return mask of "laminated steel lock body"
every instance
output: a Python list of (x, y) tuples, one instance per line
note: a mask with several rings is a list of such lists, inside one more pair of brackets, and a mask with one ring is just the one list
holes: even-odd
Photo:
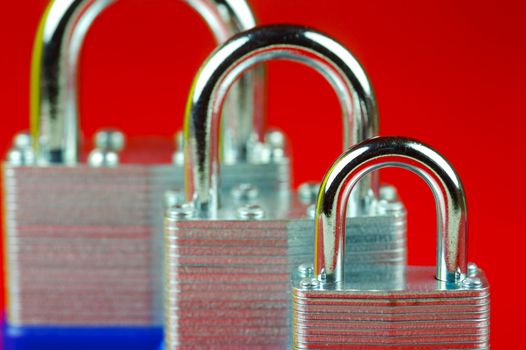
[[(36, 38), (33, 59), (31, 102), (32, 136), (19, 134), (3, 168), (5, 216), (5, 244), (8, 323), (12, 326), (130, 326), (162, 324), (162, 237), (163, 195), (169, 189), (182, 185), (183, 171), (181, 166), (152, 164), (147, 159), (144, 163), (118, 165), (118, 152), (123, 144), (122, 134), (110, 131), (98, 135), (107, 137), (97, 141), (99, 150), (90, 157), (93, 166), (80, 163), (77, 100), (77, 68), (80, 50), (86, 32), (95, 18), (115, 0), (61, 0), (51, 2), (43, 18)], [(204, 17), (219, 43), (225, 40), (232, 34), (255, 26), (254, 17), (245, 1), (217, 0), (187, 0), (188, 4)], [(252, 111), (259, 86), (256, 76), (250, 76), (241, 83), (234, 100), (236, 110), (231, 115), (252, 127)], [(266, 172), (259, 168), (255, 180), (275, 186), (280, 177), (288, 180), (288, 167), (270, 164)], [(229, 165), (232, 175), (244, 174), (250, 177), (250, 165), (245, 162)], [(240, 178), (225, 176), (235, 184)], [(245, 145), (240, 146), (239, 153), (243, 153)], [(275, 169), (286, 169), (280, 174)]]
[[(323, 34), (307, 28), (291, 26), (267, 26), (248, 31), (236, 36), (223, 45), (212, 54), (201, 68), (189, 97), (185, 125), (186, 199), (186, 203), (174, 206), (167, 211), (165, 222), (166, 276), (165, 311), (166, 315), (165, 332), (167, 350), (182, 347), (207, 347), (214, 346), (286, 348), (289, 341), (288, 310), (289, 300), (290, 268), (313, 257), (311, 253), (305, 253), (305, 246), (311, 244), (312, 236), (307, 234), (315, 222), (306, 216), (308, 203), (301, 202), (298, 195), (289, 190), (271, 192), (259, 190), (256, 184), (242, 184), (234, 188), (229, 196), (220, 191), (217, 135), (221, 106), (231, 83), (246, 70), (258, 63), (274, 59), (286, 59), (306, 64), (322, 74), (334, 88), (341, 103), (345, 147), (376, 135), (378, 126), (376, 106), (371, 87), (364, 71), (350, 52), (337, 42)], [(385, 255), (394, 254), (389, 264), (405, 265), (405, 213), (402, 206), (400, 211), (395, 214), (372, 215), (373, 209), (367, 208), (369, 215), (360, 216), (351, 233), (370, 255), (377, 254), (378, 260), (385, 264)], [(350, 203), (356, 208), (364, 207), (377, 178), (370, 178)], [(368, 242), (369, 238), (377, 239), (378, 227), (390, 232), (384, 236), (396, 242)], [(358, 260), (364, 255), (353, 251), (351, 259)], [(390, 249), (389, 243), (399, 244), (397, 249)], [(366, 267), (379, 261), (368, 261)]]
[[(346, 151), (333, 165), (325, 176), (319, 194), (316, 212), (315, 256), (313, 273), (309, 276), (297, 274), (292, 286), (293, 301), (294, 349), (323, 348), (374, 349), (379, 347), (393, 349), (489, 349), (489, 286), (483, 272), (472, 265), (469, 272), (467, 265), (467, 210), (464, 190), (460, 179), (451, 165), (438, 153), (424, 144), (410, 139), (385, 137), (366, 141)], [(408, 266), (404, 273), (404, 279), (396, 281), (361, 281), (353, 278), (345, 269), (345, 215), (349, 193), (362, 177), (378, 169), (393, 166), (407, 169), (420, 176), (433, 191), (437, 207), (437, 249), (436, 268)], [(370, 274), (384, 274), (381, 269)]]

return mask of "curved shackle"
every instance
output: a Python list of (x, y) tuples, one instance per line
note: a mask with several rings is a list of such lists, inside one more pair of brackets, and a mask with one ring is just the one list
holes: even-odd
[[(31, 80), (31, 129), (34, 141), (35, 152), (39, 163), (75, 165), (79, 160), (78, 83), (78, 65), (80, 53), (87, 32), (96, 18), (109, 6), (119, 0), (51, 0), (41, 20), (33, 48)], [(255, 20), (251, 10), (245, 0), (182, 0), (194, 9), (207, 23), (218, 43), (222, 43), (236, 33), (255, 27)], [(243, 89), (237, 89), (233, 106), (234, 112), (228, 122), (236, 128), (233, 147), (244, 148), (255, 132), (260, 139), (262, 131), (253, 129), (262, 128), (263, 121), (253, 120), (259, 117), (252, 113), (253, 103), (264, 103), (261, 88), (264, 72), (260, 70), (240, 81), (239, 85)]]
[[(232, 83), (245, 71), (259, 63), (275, 59), (285, 59), (300, 62), (316, 70), (327, 79), (337, 94), (342, 110), (345, 147), (378, 135), (378, 117), (376, 104), (372, 88), (365, 72), (359, 63), (345, 47), (331, 38), (310, 28), (287, 25), (272, 25), (259, 27), (237, 35), (217, 49), (204, 63), (195, 79), (189, 96), (185, 119), (185, 140), (186, 192), (187, 200), (195, 205), (196, 216), (204, 218), (212, 218), (217, 215), (218, 201), (219, 164), (218, 159), (218, 134), (220, 114), (224, 100)], [(371, 179), (369, 183), (363, 182), (359, 193), (364, 196), (370, 188), (375, 188), (376, 184)]]
[(316, 213), (316, 229), (315, 270), (320, 280), (330, 285), (336, 286), (344, 280), (345, 229), (347, 200), (352, 189), (364, 176), (378, 169), (388, 167), (397, 167), (404, 168), (418, 175), (426, 182), (433, 192), (437, 209), (437, 245), (436, 278), (441, 281), (457, 283), (463, 280), (466, 275), (467, 267), (467, 208), (464, 190), (460, 179), (452, 166), (438, 153), (429, 147), (417, 141), (405, 138), (391, 137), (378, 137), (364, 142), (351, 148), (336, 160), (325, 176), (319, 192)]

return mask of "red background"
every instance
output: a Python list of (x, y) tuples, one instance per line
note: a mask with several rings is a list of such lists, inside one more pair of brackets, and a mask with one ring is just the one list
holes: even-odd
[[(368, 72), (376, 91), (381, 117), (381, 134), (414, 137), (432, 145), (449, 159), (462, 177), (467, 192), (470, 209), (469, 259), (484, 268), (490, 279), (492, 291), (492, 346), (497, 349), (512, 348), (525, 324), (521, 320), (526, 310), (522, 272), (525, 240), (522, 218), (526, 209), (521, 164), (526, 160), (522, 152), (526, 116), (522, 106), (525, 102), (526, 60), (526, 6), (520, 1), (381, 1), (249, 0), (261, 24), (281, 22), (309, 25), (335, 37), (354, 52)], [(118, 2), (98, 19), (87, 37), (81, 64), (81, 97), (82, 127), (86, 137), (102, 126), (118, 126), (129, 135), (171, 135), (181, 127), (186, 96), (193, 74), (214, 46), (211, 36), (196, 14), (180, 1), (160, 0), (129, 0)], [(339, 108), (335, 95), (321, 77), (298, 64), (277, 61), (269, 66), (269, 125), (280, 127), (289, 135), (294, 151), (295, 183), (320, 178), (341, 150)], [(4, 155), (15, 132), (29, 128), (29, 69), (33, 37), (41, 14), (46, 4), (46, 0), (4, 1), (0, 14), (0, 152)], [(409, 212), (409, 260), (411, 264), (434, 265), (435, 223), (432, 195), (422, 182), (402, 171), (382, 171), (383, 180), (397, 185)]]

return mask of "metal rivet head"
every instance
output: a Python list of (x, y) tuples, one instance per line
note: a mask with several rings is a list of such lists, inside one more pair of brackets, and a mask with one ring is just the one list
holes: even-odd
[(318, 288), (320, 284), (319, 281), (314, 278), (304, 278), (300, 283), (300, 287), (303, 289), (311, 289)]
[(473, 289), (478, 289), (482, 287), (482, 281), (479, 279), (481, 278), (473, 277), (468, 277), (463, 280), (462, 285), (464, 288)]
[(6, 158), (10, 165), (19, 166), (23, 165), (23, 159), (22, 150), (15, 148), (12, 149), (8, 151), (7, 158)]
[(268, 149), (269, 155), (269, 160), (276, 163), (286, 162), (287, 160), (285, 149), (286, 145), (286, 139), (284, 135), (281, 131), (273, 130), (268, 132), (265, 136), (265, 145)]
[(120, 152), (125, 146), (125, 135), (120, 131), (116, 129), (104, 129), (97, 132), (94, 139), (95, 147), (99, 149), (104, 150), (116, 152)]
[(321, 283), (325, 283), (327, 280), (327, 274), (325, 269), (322, 269), (319, 275), (318, 276), (318, 281), (323, 282)]
[(89, 153), (88, 160), (88, 165), (92, 167), (115, 167), (119, 165), (120, 159), (119, 155), (116, 151), (96, 149)]
[(165, 207), (168, 208), (181, 204), (184, 204), (184, 200), (185, 200), (183, 191), (176, 189), (172, 190), (170, 190), (165, 192), (165, 197), (164, 195), (165, 203)]
[(7, 153), (6, 159), (9, 164), (13, 166), (24, 166), (33, 165), (35, 161), (34, 151), (30, 148), (23, 149), (14, 147)]
[(238, 210), (238, 217), (244, 220), (256, 220), (264, 218), (265, 214), (265, 212), (261, 206), (256, 204), (251, 204), (253, 205), (248, 205), (240, 207)]
[(191, 219), (194, 215), (195, 209), (192, 203), (185, 203), (181, 204), (176, 204), (166, 209), (166, 217), (170, 219), (178, 220)]
[(265, 143), (273, 148), (284, 148), (286, 143), (286, 139), (282, 131), (276, 130), (272, 130), (268, 132), (267, 132), (265, 136)]
[(16, 134), (13, 140), (13, 145), (15, 148), (24, 149), (31, 148), (32, 146), (32, 138), (29, 132), (23, 132)]
[(305, 278), (310, 277), (312, 277), (314, 273), (314, 266), (311, 264), (303, 264), (298, 267), (298, 271), (301, 277)]
[(257, 187), (251, 184), (245, 183), (243, 183), (236, 186), (231, 190), (231, 194), (234, 199), (241, 202), (247, 202), (255, 200), (259, 195), (259, 191)]

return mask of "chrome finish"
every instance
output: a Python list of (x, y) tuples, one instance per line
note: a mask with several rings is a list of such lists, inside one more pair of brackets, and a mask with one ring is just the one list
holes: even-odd
[(249, 205), (245, 205), (239, 208), (238, 211), (238, 217), (243, 220), (259, 220), (264, 218), (265, 216), (265, 212), (263, 208), (259, 205), (257, 204), (251, 204)]
[(466, 248), (467, 240), (467, 208), (464, 190), (460, 179), (451, 165), (440, 154), (420, 142), (405, 138), (381, 137), (369, 140), (349, 149), (334, 163), (326, 175), (320, 189), (316, 213), (316, 230), (315, 271), (318, 276), (324, 276), (328, 285), (333, 288), (343, 283), (344, 273), (345, 229), (343, 224), (346, 212), (349, 194), (353, 188), (363, 177), (376, 170), (387, 167), (400, 167), (411, 171), (418, 175), (426, 182), (433, 192), (437, 207), (437, 255), (436, 278), (441, 281), (455, 284), (461, 282), (467, 274)]
[(292, 349), (405, 349), (410, 350), (431, 349), (435, 350), (454, 349), (490, 349), (490, 287), (483, 270), (475, 280), (469, 277), (459, 284), (447, 285), (433, 279), (434, 267), (420, 267), (410, 266), (401, 272), (401, 278), (397, 279), (385, 275), (389, 269), (371, 269), (368, 275), (377, 279), (365, 280), (351, 274), (347, 269), (345, 282), (341, 289), (334, 290), (326, 288), (321, 281), (314, 278), (306, 279), (298, 271), (293, 279), (292, 288), (293, 301), (291, 307), (293, 330)]
[[(301, 264), (314, 261), (313, 253), (315, 221), (305, 215), (308, 205), (300, 200), (298, 193), (285, 189), (278, 191), (260, 190), (255, 207), (239, 209), (241, 204), (222, 183), (222, 205), (216, 221), (194, 217), (189, 218), (169, 212), (165, 217), (164, 253), (165, 291), (165, 329), (166, 349), (200, 348), (242, 348), (289, 349), (289, 336), (292, 326), (289, 322), (289, 312), (291, 304), (290, 278)], [(403, 274), (406, 263), (406, 215), (379, 214), (374, 206), (370, 215), (348, 219), (347, 224), (348, 244), (345, 258), (352, 281), (383, 286), (398, 286), (404, 281)], [(313, 274), (313, 267), (303, 266), (304, 274)], [(375, 266), (381, 267), (380, 273), (371, 273)]]
[[(217, 195), (219, 167), (218, 158), (218, 139), (220, 111), (231, 84), (245, 71), (259, 63), (275, 59), (284, 59), (296, 61), (307, 65), (319, 72), (330, 82), (337, 94), (343, 111), (344, 144), (346, 148), (351, 145), (377, 135), (378, 129), (378, 115), (372, 89), (364, 71), (358, 62), (348, 50), (336, 41), (310, 28), (282, 25), (276, 25), (257, 28), (235, 36), (213, 53), (202, 67), (194, 81), (188, 102), (185, 123), (185, 132), (187, 136), (185, 151), (187, 200), (195, 202), (198, 216), (202, 218), (216, 218), (219, 205)], [(362, 183), (358, 199), (363, 200), (371, 187), (371, 183)], [(361, 206), (356, 199), (356, 207)], [(373, 184), (373, 190), (378, 185)]]
[[(31, 121), (35, 150), (39, 164), (57, 164), (76, 165), (79, 161), (78, 74), (78, 65), (80, 53), (85, 37), (94, 20), (108, 7), (118, 0), (54, 0), (49, 5), (41, 21), (33, 52), (33, 61), (31, 81)], [(229, 113), (226, 139), (232, 144), (227, 157), (235, 160), (243, 158), (250, 139), (254, 137), (261, 137), (261, 130), (252, 127), (261, 128), (265, 122), (255, 119), (261, 117), (258, 113), (253, 117), (252, 109), (257, 110), (264, 101), (262, 94), (263, 71), (259, 70), (243, 78), (239, 83), (239, 87), (233, 95), (234, 102), (233, 109)], [(204, 18), (214, 35), (218, 43), (225, 42), (231, 35), (255, 26), (255, 20), (247, 3), (243, 0), (183, 0)]]

